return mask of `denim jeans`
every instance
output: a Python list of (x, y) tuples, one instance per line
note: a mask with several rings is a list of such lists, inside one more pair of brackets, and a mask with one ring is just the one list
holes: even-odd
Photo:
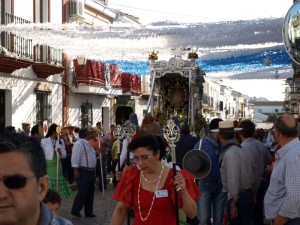
[(94, 214), (93, 210), (94, 196), (95, 184), (96, 180), (95, 173), (94, 171), (87, 171), (83, 169), (79, 169), (80, 175), (79, 179), (77, 181), (78, 192), (73, 202), (71, 213), (80, 213), (80, 212), (84, 206), (84, 209), (85, 215), (92, 215)]
[(214, 184), (206, 182), (202, 180), (201, 179), (198, 185), (200, 192), (201, 196), (199, 201), (198, 202), (198, 211), (197, 216), (200, 221), (199, 225), (210, 225), (211, 223), (211, 218), (212, 216), (214, 222), (212, 223), (215, 225), (222, 225), (223, 223), (223, 218), (225, 206), (226, 197), (226, 193), (222, 192), (222, 185), (220, 181), (218, 184)]
[(258, 188), (256, 199), (256, 203), (253, 214), (253, 218), (255, 225), (264, 225), (264, 212), (263, 203), (265, 194), (268, 188), (269, 183), (265, 181), (263, 181), (260, 183), (259, 190)]
[(300, 218), (296, 218), (295, 219), (291, 219), (284, 225), (300, 225)]

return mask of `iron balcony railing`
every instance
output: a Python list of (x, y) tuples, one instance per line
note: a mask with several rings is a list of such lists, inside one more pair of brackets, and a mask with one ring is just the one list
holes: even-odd
[(47, 45), (35, 45), (34, 48), (34, 62), (39, 62), (43, 63), (54, 64), (57, 66), (62, 66), (63, 64), (63, 53), (62, 49), (58, 49), (51, 47)]
[[(27, 39), (16, 35), (11, 32), (1, 32), (0, 39), (1, 46), (5, 48), (9, 53), (14, 53), (22, 59), (43, 63), (52, 64), (56, 66), (63, 66), (63, 53), (62, 49), (58, 49), (45, 45), (37, 45), (33, 46), (33, 42), (32, 39)], [(0, 55), (4, 55), (5, 53), (3, 49), (0, 53)], [(12, 57), (16, 57), (13, 54)]]
[(31, 21), (15, 16), (9, 13), (4, 12), (0, 12), (0, 21), (1, 25), (5, 25), (13, 23), (16, 24), (27, 24), (32, 23)]
[[(8, 52), (14, 53), (21, 58), (26, 59), (33, 60), (33, 50), (32, 41), (31, 39), (27, 39), (13, 34), (12, 32), (8, 32), (4, 31), (5, 32), (1, 32), (0, 39), (1, 46), (5, 48)], [(5, 54), (4, 50), (2, 50), (2, 51), (0, 54), (3, 55)]]
[[(63, 53), (62, 49), (58, 49), (45, 45), (37, 45), (33, 46), (33, 42), (32, 39), (27, 39), (14, 34), (12, 32), (2, 31), (0, 37), (0, 42), (1, 46), (5, 48), (9, 53), (15, 53), (19, 57), (26, 60), (30, 60), (34, 62), (38, 62), (43, 63), (52, 64), (56, 66), (63, 66)], [(31, 21), (21, 18), (5, 12), (0, 12), (0, 24), (5, 25), (13, 23), (16, 24), (27, 24), (32, 23)], [(5, 53), (3, 49), (0, 53), (0, 55), (4, 55)], [(15, 57), (14, 55), (11, 57)]]
[(296, 93), (300, 94), (300, 85), (299, 84), (297, 85), (294, 84), (292, 87), (291, 86), (289, 92), (292, 93)]

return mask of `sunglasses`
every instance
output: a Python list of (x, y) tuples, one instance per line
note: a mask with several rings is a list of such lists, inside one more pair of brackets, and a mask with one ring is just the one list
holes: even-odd
[(7, 176), (2, 179), (0, 179), (0, 181), (2, 180), (5, 186), (10, 189), (17, 189), (22, 188), (26, 186), (27, 180), (32, 178), (35, 177), (34, 175), (26, 177), (27, 176), (19, 175), (10, 175), (12, 176)]

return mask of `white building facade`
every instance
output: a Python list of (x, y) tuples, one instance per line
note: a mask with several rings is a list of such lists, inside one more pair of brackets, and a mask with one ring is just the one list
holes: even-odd
[[(106, 78), (104, 86), (93, 83), (93, 78), (89, 77), (86, 83), (77, 81), (79, 72), (86, 69), (86, 62), (80, 63), (76, 69), (73, 61), (81, 58), (63, 54), (62, 50), (43, 45), (34, 45), (30, 39), (25, 39), (9, 32), (2, 32), (1, 36), (0, 73), (0, 132), (5, 126), (12, 125), (19, 129), (22, 122), (27, 122), (32, 124), (55, 123), (62, 125), (71, 124), (78, 127), (87, 126), (94, 126), (98, 121), (102, 121), (105, 131), (109, 130), (111, 124), (122, 123), (127, 120), (131, 112), (136, 112), (140, 124), (146, 111), (150, 92), (150, 86), (149, 75), (140, 76), (141, 84), (141, 93), (132, 94), (129, 90), (125, 91), (122, 86), (112, 86), (111, 81)], [(107, 8), (107, 1), (85, 0), (7, 0), (0, 1), (1, 15), (1, 24), (6, 25), (10, 23), (41, 23), (62, 24), (66, 22), (73, 22), (79, 24), (93, 25), (112, 24), (116, 22), (127, 22), (139, 27), (138, 21), (135, 17)], [(228, 120), (238, 120), (246, 118), (253, 119), (253, 109), (241, 93), (235, 91), (223, 85), (221, 81), (211, 80), (206, 77), (203, 86), (203, 96), (201, 100), (201, 109), (204, 116), (209, 120), (215, 117), (219, 117)], [(154, 96), (154, 106), (158, 101), (159, 96)], [(84, 57), (88, 59), (89, 55)]]

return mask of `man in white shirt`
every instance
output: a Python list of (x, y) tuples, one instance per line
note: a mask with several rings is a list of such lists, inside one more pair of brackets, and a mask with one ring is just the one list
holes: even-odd
[(78, 191), (76, 196), (74, 200), (71, 212), (72, 216), (81, 217), (80, 212), (84, 206), (85, 217), (95, 217), (93, 210), (94, 194), (96, 178), (95, 174), (96, 162), (96, 151), (92, 147), (89, 142), (90, 134), (87, 128), (82, 128), (79, 132), (79, 139), (74, 144), (72, 151), (72, 155), (71, 162), (74, 169), (74, 174), (77, 181)]

